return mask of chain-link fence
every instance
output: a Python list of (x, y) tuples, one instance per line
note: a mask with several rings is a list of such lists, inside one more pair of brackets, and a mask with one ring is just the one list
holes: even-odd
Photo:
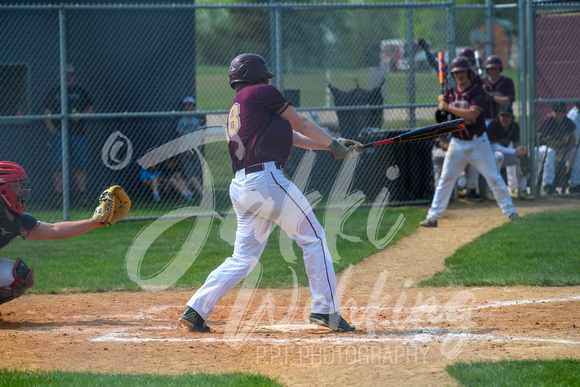
[[(579, 99), (580, 81), (575, 41), (579, 34), (578, 4), (533, 3), (522, 0), (514, 4), (456, 5), (454, 1), (442, 3), (293, 3), (278, 1), (216, 5), (211, 2), (124, 4), (48, 2), (35, 5), (0, 5), (0, 48), (0, 129), (2, 133), (1, 159), (19, 162), (28, 173), (33, 189), (28, 210), (43, 220), (76, 219), (86, 217), (100, 191), (113, 182), (124, 186), (133, 199), (132, 217), (157, 217), (186, 206), (193, 212), (222, 213), (232, 211), (227, 188), (233, 175), (223, 129), (233, 96), (226, 74), (231, 59), (244, 51), (264, 55), (276, 77), (272, 81), (303, 115), (307, 115), (335, 137), (341, 136), (367, 143), (394, 136), (412, 128), (434, 124), (437, 96), (442, 92), (433, 58), (441, 50), (449, 62), (463, 47), (470, 47), (485, 57), (492, 53), (501, 57), (504, 75), (513, 79), (516, 87), (515, 115), (522, 128), (522, 143), (534, 150), (541, 140), (535, 134), (541, 118), (553, 102), (568, 102), (567, 110)], [(363, 193), (367, 204), (380, 199), (391, 205), (429, 203), (434, 191), (432, 140), (423, 140), (373, 148), (351, 162), (333, 161), (328, 153), (294, 149), (285, 171), (320, 206), (337, 206), (356, 190)], [(540, 157), (530, 151), (534, 167), (528, 188), (535, 194)], [(572, 150), (564, 157), (571, 166)], [(333, 194), (342, 186), (346, 194)]]

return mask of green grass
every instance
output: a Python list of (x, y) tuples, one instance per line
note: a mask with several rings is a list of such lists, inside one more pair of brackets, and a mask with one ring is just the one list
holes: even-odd
[(6, 369), (0, 369), (0, 386), (90, 386), (94, 387), (155, 386), (163, 387), (170, 386), (268, 386), (282, 386), (278, 382), (268, 377), (258, 374), (236, 372), (217, 375), (205, 373), (193, 374), (171, 375), (137, 374), (132, 375), (114, 374), (96, 374), (85, 372), (80, 373), (56, 371), (51, 372), (31, 371), (10, 371)]
[[(299, 68), (290, 73), (283, 74), (283, 89), (300, 89), (301, 107), (324, 107), (326, 103), (326, 72), (330, 71), (331, 82), (333, 86), (345, 91), (353, 89), (358, 86), (364, 89), (369, 89), (369, 68), (364, 66), (359, 68)], [(198, 108), (202, 110), (228, 110), (232, 102), (233, 92), (227, 85), (227, 67), (202, 65), (197, 68), (197, 82)], [(441, 91), (436, 71), (415, 71), (415, 103), (422, 104), (435, 104)], [(384, 104), (391, 105), (408, 104), (408, 76), (406, 72), (400, 71), (387, 74), (387, 99)], [(519, 74), (517, 70), (505, 70), (502, 75), (509, 77), (514, 81), (516, 92), (516, 98), (519, 98)], [(335, 105), (331, 96), (331, 106)]]
[[(100, 228), (78, 237), (66, 240), (30, 241), (17, 239), (2, 250), (3, 256), (13, 258), (19, 256), (35, 268), (36, 284), (28, 293), (47, 293), (125, 290), (138, 290), (139, 286), (130, 280), (125, 269), (125, 257), (135, 237), (153, 221), (122, 222), (109, 227)], [(297, 261), (288, 263), (282, 257), (278, 236), (280, 228), (276, 228), (270, 238), (260, 261), (263, 267), (260, 287), (290, 287), (293, 282), (292, 269), (297, 273), (299, 284), (307, 285), (307, 281), (301, 251), (294, 242), (293, 246)], [(196, 220), (186, 219), (174, 224), (153, 241), (144, 256), (139, 274), (142, 278), (153, 275), (165, 267), (172, 257), (176, 255), (188, 238), (190, 232), (198, 224)], [(177, 287), (196, 287), (202, 285), (208, 274), (232, 254), (233, 246), (219, 237), (223, 221), (213, 220), (208, 238), (197, 258), (175, 285)], [(338, 235), (336, 244), (338, 256), (334, 254), (335, 270), (339, 271), (351, 264), (355, 264), (378, 250), (368, 239), (366, 226), (370, 210), (362, 208), (355, 211), (344, 223), (342, 231), (346, 235), (358, 237), (361, 242), (351, 242)], [(387, 234), (401, 214), (406, 220), (391, 243), (413, 232), (424, 215), (424, 211), (413, 208), (387, 208), (377, 231), (379, 239)], [(228, 218), (226, 235), (232, 242), (235, 228), (235, 218)], [(322, 220), (325, 212), (317, 212), (318, 219)], [(287, 236), (283, 234), (287, 246), (290, 242)], [(334, 212), (340, 216), (342, 212)]]
[(450, 257), (445, 260), (446, 269), (435, 274), (431, 279), (421, 282), (419, 286), (448, 286), (452, 285), (473, 286), (508, 286), (519, 285), (542, 286), (574, 286), (580, 284), (580, 267), (578, 256), (580, 249), (580, 239), (577, 234), (580, 227), (580, 211), (563, 211), (559, 212), (547, 212), (528, 215), (518, 222), (508, 223), (481, 236), (471, 243), (459, 249)]
[[(291, 73), (283, 74), (283, 89), (300, 89), (300, 107), (324, 107), (326, 103), (326, 71), (330, 70), (331, 82), (333, 86), (345, 91), (353, 89), (358, 86), (364, 89), (369, 89), (369, 67), (359, 68), (300, 68)], [(229, 110), (233, 97), (233, 92), (227, 85), (227, 66), (197, 66), (197, 92), (198, 108), (202, 110)], [(435, 104), (441, 87), (438, 82), (437, 73), (433, 71), (415, 72), (415, 95), (416, 103), (423, 104)], [(404, 104), (408, 102), (407, 81), (407, 73), (402, 72), (387, 73), (387, 99), (386, 104)], [(331, 96), (331, 106), (335, 105)]]
[(562, 359), (560, 360), (540, 360), (500, 361), (496, 362), (490, 361), (469, 363), (461, 362), (446, 366), (446, 371), (463, 386), (503, 386), (532, 386), (536, 387), (547, 386), (580, 386), (580, 359)]

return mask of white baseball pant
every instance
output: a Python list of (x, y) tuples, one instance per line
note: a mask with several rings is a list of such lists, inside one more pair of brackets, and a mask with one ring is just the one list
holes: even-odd
[(233, 255), (225, 260), (218, 268), (211, 272), (203, 286), (194, 294), (187, 304), (199, 313), (202, 318), (206, 319), (212, 314), (215, 304), (230, 290), (250, 273), (257, 263), (266, 245), (273, 221), (278, 225), (303, 249), (303, 257), (313, 299), (311, 306), (313, 313), (331, 314), (339, 311), (336, 289), (336, 278), (331, 257), (327, 245), (323, 228), (317, 220), (307, 200), (299, 189), (283, 175), (281, 170), (276, 169), (274, 162), (266, 162), (264, 170), (246, 175), (244, 170), (238, 171), (230, 186), (230, 195), (237, 218), (237, 229)]
[(552, 185), (555, 177), (556, 151), (552, 148), (550, 148), (545, 145), (542, 145), (536, 148), (537, 163), (538, 171), (541, 171), (543, 165), (542, 182), (541, 187), (543, 188), (548, 185)]
[(426, 218), (436, 220), (441, 218), (448, 204), (456, 180), (465, 168), (467, 164), (473, 165), (485, 178), (497, 202), (503, 213), (509, 216), (514, 213), (517, 213), (506, 185), (498, 170), (494, 155), (488, 139), (487, 133), (484, 133), (480, 136), (476, 136), (470, 141), (461, 140), (456, 138), (452, 139), (443, 164), (442, 174), (440, 179), (430, 208)]
[(502, 160), (502, 164), (498, 164), (499, 168), (506, 167), (506, 171), (509, 167), (514, 167), (515, 172), (511, 177), (509, 169), (508, 172), (508, 181), (511, 188), (516, 188), (514, 183), (514, 187), (512, 187), (512, 181), (517, 182), (517, 187), (520, 192), (526, 192), (527, 188), (527, 178), (521, 176), (520, 160), (515, 156), (516, 150), (511, 144), (507, 147), (503, 146), (498, 143), (491, 144), (495, 154), (496, 154), (496, 161), (498, 160), (497, 155), (499, 152), (503, 156)]

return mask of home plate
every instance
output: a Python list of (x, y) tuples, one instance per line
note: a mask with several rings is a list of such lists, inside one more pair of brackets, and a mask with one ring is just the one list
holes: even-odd
[(279, 324), (277, 325), (269, 325), (261, 326), (262, 329), (272, 330), (279, 331), (297, 331), (301, 330), (324, 329), (328, 329), (314, 324)]

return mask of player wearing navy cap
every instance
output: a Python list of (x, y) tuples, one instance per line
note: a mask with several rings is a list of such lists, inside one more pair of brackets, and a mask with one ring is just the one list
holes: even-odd
[(212, 314), (214, 305), (255, 267), (265, 247), (272, 223), (278, 224), (301, 248), (313, 298), (311, 309), (310, 321), (337, 331), (352, 331), (356, 330), (340, 315), (336, 289), (336, 279), (330, 254), (326, 242), (323, 228), (317, 220), (307, 200), (298, 188), (284, 176), (281, 170), (286, 164), (293, 146), (315, 150), (329, 150), (335, 159), (342, 159), (359, 154), (362, 150), (362, 144), (351, 140), (334, 139), (318, 126), (298, 113), (274, 86), (269, 85), (269, 80), (275, 76), (269, 69), (264, 59), (257, 54), (242, 54), (232, 60), (229, 70), (230, 85), (236, 92), (227, 120), (227, 141), (235, 176), (230, 185), (230, 195), (237, 218), (237, 229), (233, 255), (210, 274), (202, 287), (193, 295), (179, 321), (192, 330), (203, 332), (211, 331), (204, 321)]

